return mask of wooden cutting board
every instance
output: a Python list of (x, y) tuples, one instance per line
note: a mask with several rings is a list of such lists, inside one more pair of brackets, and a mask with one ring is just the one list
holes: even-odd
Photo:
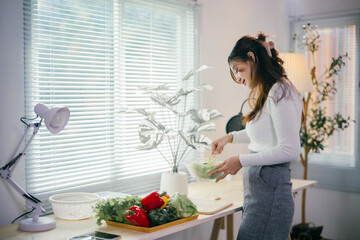
[(197, 211), (198, 209), (199, 214), (210, 215), (214, 214), (229, 207), (233, 205), (233, 203), (232, 202), (228, 202), (216, 200), (212, 200), (200, 199), (192, 198), (190, 199), (197, 207)]

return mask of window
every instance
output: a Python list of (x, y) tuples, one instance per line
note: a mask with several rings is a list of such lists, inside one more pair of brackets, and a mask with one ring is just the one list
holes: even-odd
[[(51, 135), (43, 126), (26, 153), (26, 172), (27, 190), (45, 202), (45, 208), (50, 207), (46, 201), (50, 195), (70, 191), (116, 191), (136, 194), (159, 187), (160, 173), (170, 168), (165, 161), (156, 151), (139, 151), (135, 149), (139, 144), (138, 125), (141, 115), (123, 113), (122, 108), (142, 108), (157, 110), (157, 106), (151, 103), (148, 98), (137, 95), (137, 86), (149, 86), (167, 83), (170, 88), (169, 92), (174, 92), (181, 79), (195, 64), (195, 9), (193, 4), (184, 1), (136, 0), (24, 0), (25, 44), (25, 116), (34, 117), (33, 108), (38, 101), (50, 105), (63, 105), (69, 107), (71, 112), (70, 121), (64, 130), (56, 135)], [(196, 98), (191, 98), (188, 104), (196, 105)]]
[[(310, 19), (297, 21), (293, 23), (294, 30), (297, 34), (301, 32), (302, 25), (309, 23), (317, 25), (321, 41), (317, 52), (315, 58), (317, 69), (317, 75), (320, 76), (324, 71), (326, 66), (330, 65), (332, 57), (336, 57), (348, 53), (349, 57), (345, 62), (346, 64), (339, 75), (335, 77), (337, 92), (334, 98), (326, 103), (327, 113), (334, 114), (340, 112), (344, 117), (349, 116), (358, 123), (352, 123), (348, 129), (334, 133), (325, 143), (325, 150), (318, 154), (314, 153), (310, 156), (309, 168), (310, 172), (310, 178), (319, 180), (319, 185), (325, 187), (346, 190), (360, 190), (354, 183), (350, 183), (351, 175), (357, 174), (360, 166), (359, 157), (359, 133), (360, 129), (358, 125), (359, 121), (360, 98), (359, 97), (359, 42), (358, 35), (359, 37), (360, 16), (347, 16), (328, 19)], [(304, 53), (307, 57), (309, 62), (313, 62), (312, 56), (303, 48), (295, 45), (297, 52)]]

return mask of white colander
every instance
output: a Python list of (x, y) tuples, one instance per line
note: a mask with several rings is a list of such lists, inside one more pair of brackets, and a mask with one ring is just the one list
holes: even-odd
[(52, 204), (52, 208), (56, 217), (67, 220), (76, 220), (85, 219), (93, 216), (93, 211), (92, 207), (98, 202), (100, 198), (99, 195), (93, 193), (77, 192), (71, 193), (66, 193), (54, 195), (49, 198), (49, 200)]

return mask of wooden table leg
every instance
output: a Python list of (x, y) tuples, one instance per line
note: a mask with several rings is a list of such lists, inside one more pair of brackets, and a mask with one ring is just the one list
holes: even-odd
[(227, 234), (227, 240), (234, 240), (234, 214), (229, 214), (231, 215), (227, 215), (227, 219), (226, 220), (227, 224), (226, 228)]
[(223, 220), (220, 220), (224, 217), (219, 218), (215, 219), (212, 230), (210, 240), (217, 240), (218, 238), (219, 233), (220, 229), (221, 221)]
[[(224, 229), (225, 221), (225, 217), (220, 217), (222, 218), (215, 219), (213, 226), (211, 235), (210, 240), (217, 240), (219, 235), (220, 228), (223, 229)], [(234, 240), (234, 231), (233, 233), (234, 228), (233, 223), (234, 225), (234, 215), (232, 214), (226, 216), (226, 232), (227, 240)]]
[(221, 217), (220, 220), (220, 229), (225, 229), (225, 217)]

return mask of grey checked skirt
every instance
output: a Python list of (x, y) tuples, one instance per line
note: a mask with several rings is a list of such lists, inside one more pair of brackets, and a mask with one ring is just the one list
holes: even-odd
[(276, 165), (260, 166), (244, 167), (243, 179), (244, 189), (244, 195), (243, 218), (238, 233), (237, 240), (286, 240), (289, 234), (293, 220), (294, 210), (294, 202), (292, 192), (292, 186), (290, 174), (290, 163), (285, 163)]

